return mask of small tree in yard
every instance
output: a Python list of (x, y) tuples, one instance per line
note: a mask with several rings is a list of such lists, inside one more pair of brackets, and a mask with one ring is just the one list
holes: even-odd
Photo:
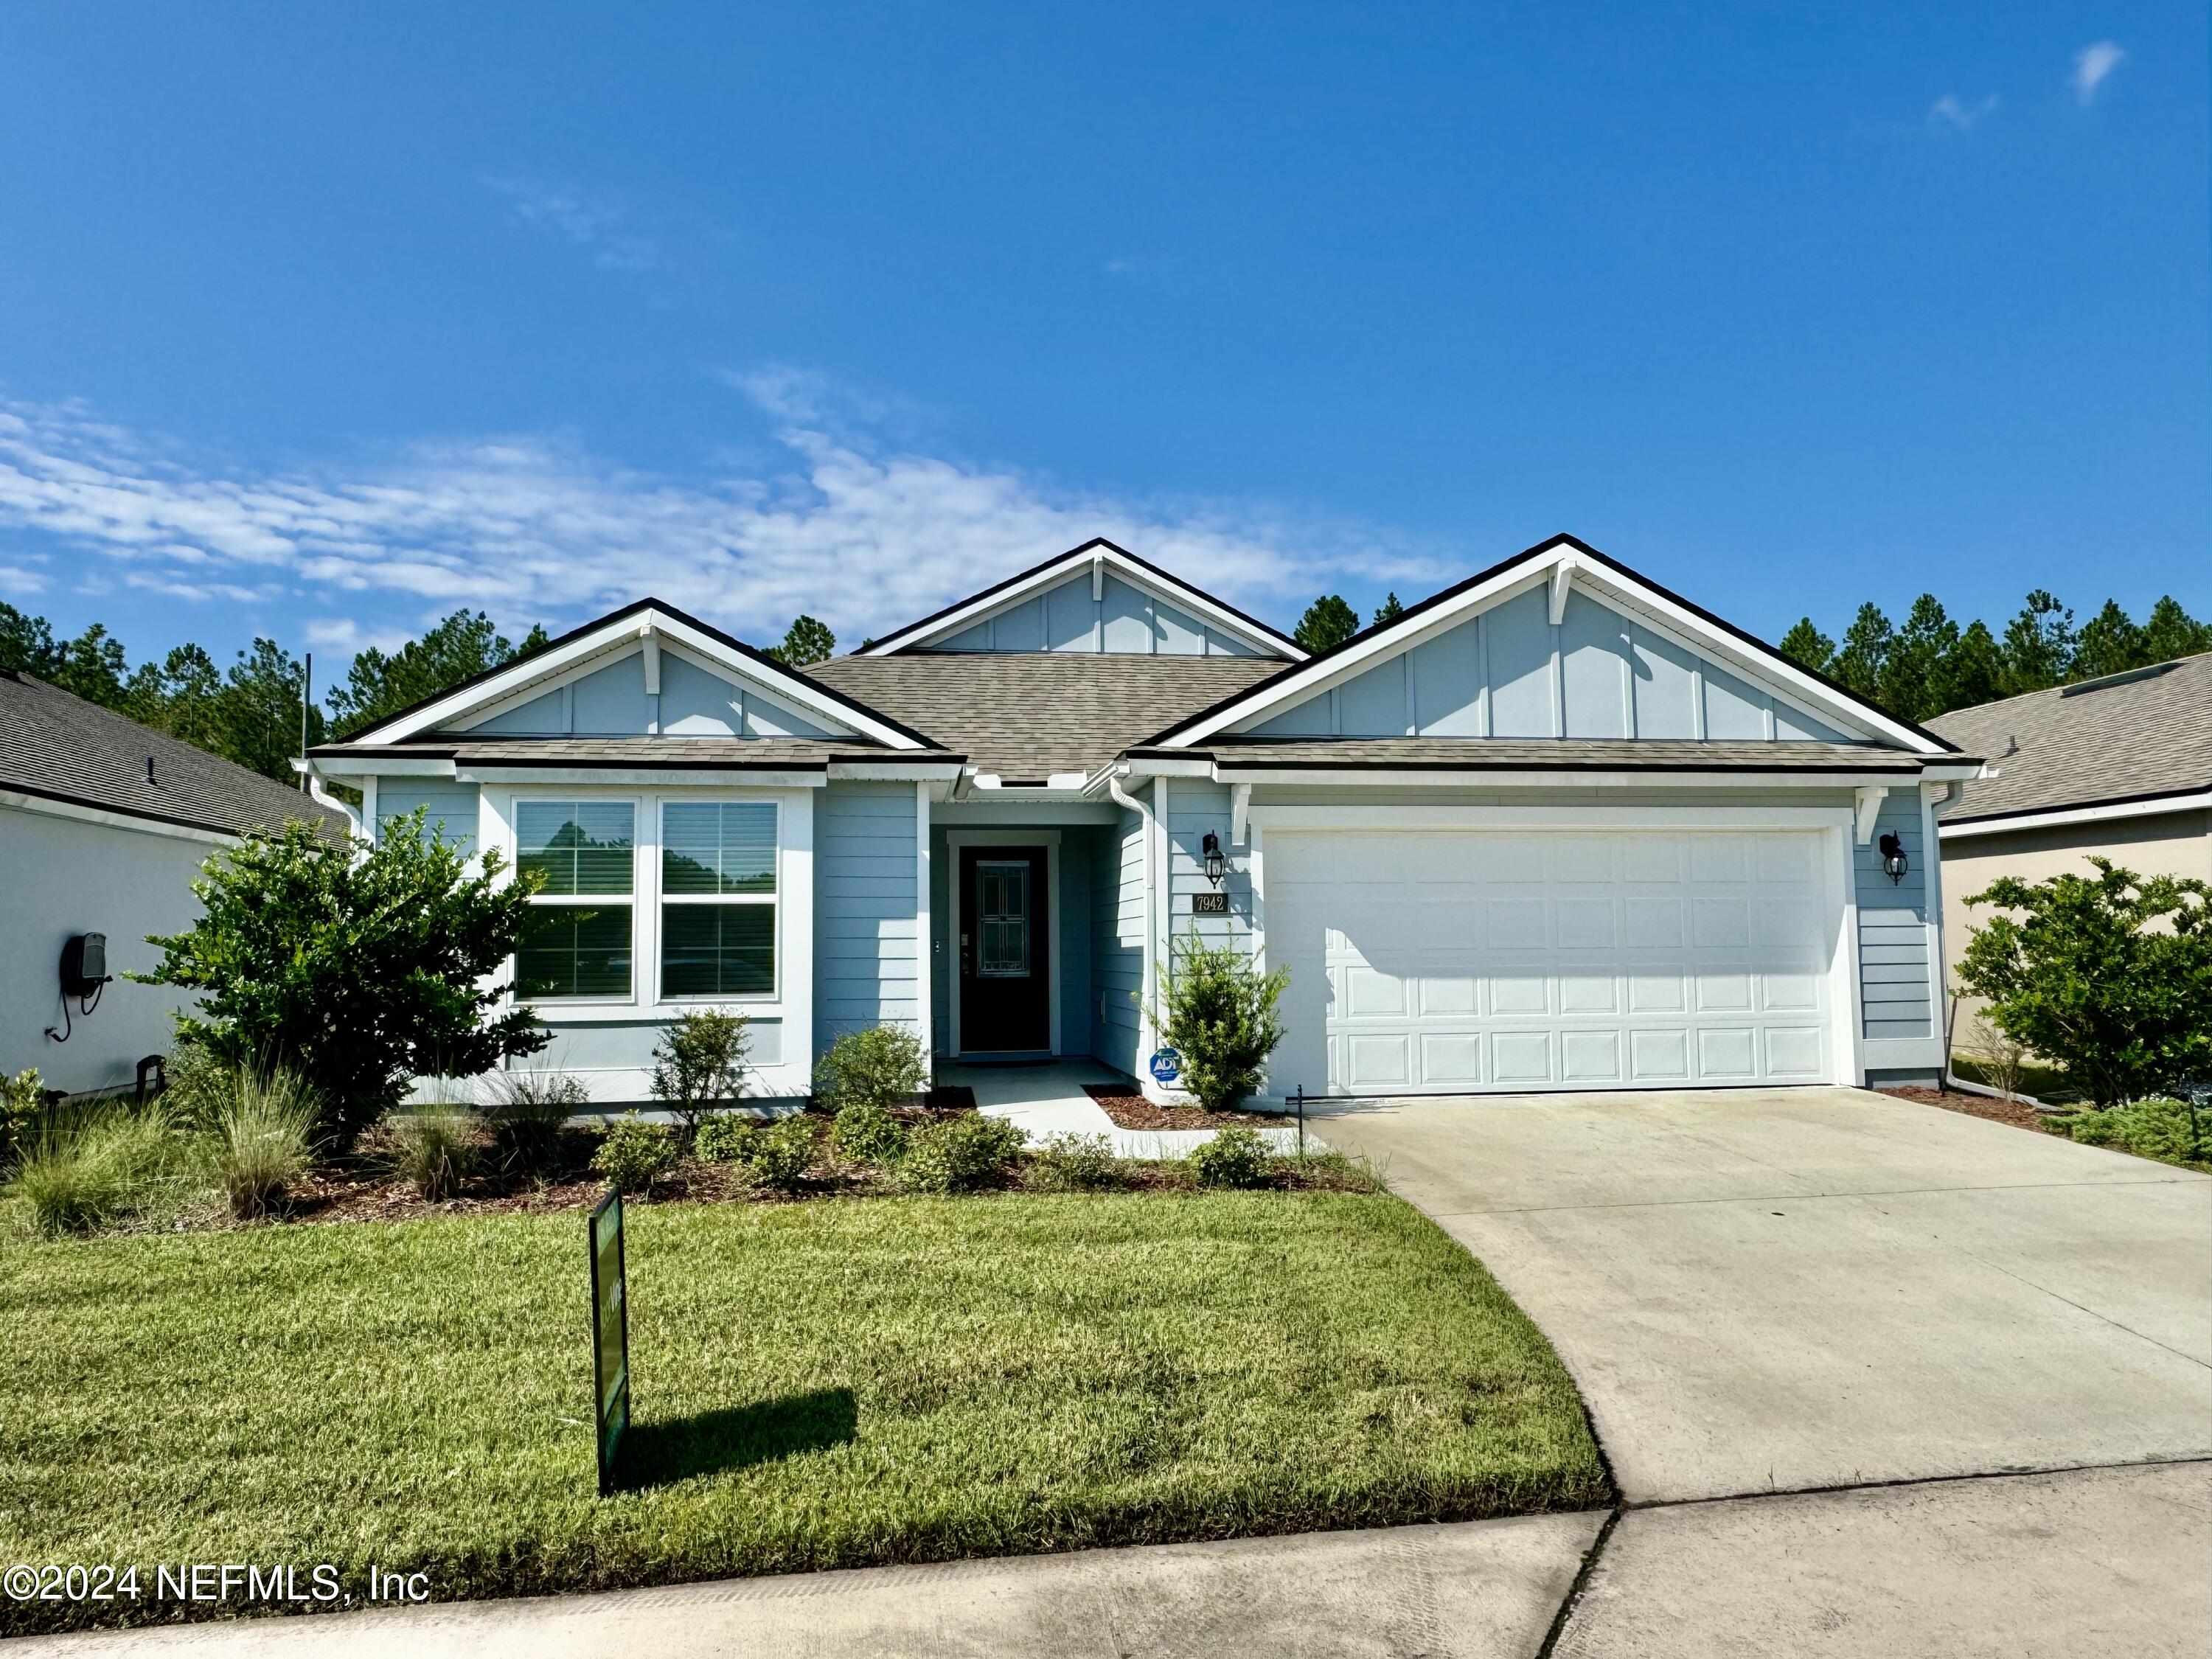
[(1285, 967), (1262, 975), (1234, 943), (1209, 946), (1194, 927), (1167, 977), (1158, 1024), (1164, 1040), (1180, 1055), (1182, 1084), (1208, 1111), (1233, 1110), (1259, 1085), (1269, 1055), (1285, 1033), (1276, 1009), (1290, 976)]
[(1989, 1001), (1988, 1018), (1997, 1029), (2042, 1057), (2063, 1066), (2070, 1080), (2100, 1107), (2171, 1091), (2185, 1080), (2212, 1075), (2212, 889), (2196, 878), (2144, 878), (2094, 856), (2094, 877), (2061, 875), (2036, 884), (2003, 878), (1966, 902), (2003, 910), (1974, 932), (1960, 962), (1962, 988)]
[(649, 1090), (682, 1123), (686, 1144), (694, 1139), (702, 1121), (720, 1103), (734, 1102), (741, 1094), (750, 1040), (749, 1018), (714, 1010), (702, 1010), (683, 1016), (670, 1025), (653, 1052), (654, 1063)]
[(520, 1008), (491, 1016), (504, 991), (483, 981), (514, 953), (526, 921), (534, 881), (501, 882), (505, 865), (495, 850), (471, 875), (465, 850), (438, 836), (425, 838), (422, 812), (388, 823), (380, 846), (328, 840), (300, 822), (210, 859), (193, 890), (204, 908), (190, 932), (149, 939), (165, 952), (155, 971), (131, 978), (199, 992), (198, 1010), (177, 1014), (178, 1037), (232, 1065), (285, 1068), (319, 1101), (319, 1136), (342, 1149), (398, 1103), (417, 1075), (471, 1076), (544, 1047), (549, 1039), (532, 1012)]

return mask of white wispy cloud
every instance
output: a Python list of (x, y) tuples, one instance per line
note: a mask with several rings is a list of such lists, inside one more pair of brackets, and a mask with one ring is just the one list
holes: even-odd
[(1991, 93), (1975, 103), (1967, 104), (1954, 94), (1947, 93), (1935, 100), (1929, 112), (1928, 118), (1932, 123), (1944, 123), (1961, 132), (1968, 131), (1997, 108), (1999, 102), (1997, 94)]
[(481, 182), (506, 200), (517, 219), (555, 234), (586, 252), (596, 264), (605, 269), (636, 271), (655, 269), (662, 261), (659, 244), (629, 227), (623, 211), (611, 202), (586, 198), (582, 193), (528, 179), (487, 176)]
[(2076, 52), (2069, 79), (2080, 105), (2086, 107), (2093, 102), (2102, 83), (2128, 56), (2124, 48), (2108, 39), (2087, 46)]
[(83, 575), (184, 599), (295, 603), (308, 617), (327, 611), (321, 639), (354, 647), (462, 605), (486, 608), (503, 626), (568, 625), (652, 593), (752, 640), (773, 639), (801, 611), (822, 617), (848, 642), (886, 630), (1094, 535), (1104, 535), (1245, 606), (1279, 614), (1352, 574), (1416, 586), (1451, 574), (1437, 548), (1241, 502), (1122, 502), (1020, 474), (886, 445), (821, 418), (825, 388), (781, 370), (765, 374), (753, 393), (779, 422), (769, 460), (683, 478), (626, 468), (568, 439), (533, 435), (416, 445), (373, 467), (322, 466), (263, 473), (197, 459), (189, 450), (97, 420), (83, 407), (0, 401), (0, 527), (100, 557)]

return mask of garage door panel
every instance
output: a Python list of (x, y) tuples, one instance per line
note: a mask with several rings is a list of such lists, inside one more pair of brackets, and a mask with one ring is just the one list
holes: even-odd
[[(1270, 959), (1291, 963), (1294, 987), (1285, 1006), (1294, 1031), (1278, 1060), (1282, 1080), (1358, 1094), (1831, 1080), (1833, 915), (1819, 887), (1823, 866), (1816, 836), (1802, 832), (1522, 833), (1435, 830), (1399, 838), (1379, 833), (1274, 833), (1268, 840)], [(1308, 1018), (1322, 1022), (1322, 1032), (1297, 1032)]]

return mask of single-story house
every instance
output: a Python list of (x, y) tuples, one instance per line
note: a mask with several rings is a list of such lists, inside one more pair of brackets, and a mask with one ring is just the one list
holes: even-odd
[(2212, 653), (2204, 653), (1950, 713), (1929, 721), (1931, 731), (1989, 759), (1987, 775), (1966, 785), (1963, 799), (1939, 825), (1948, 973), (1954, 975), (1972, 928), (1989, 915), (1964, 903), (2002, 876), (2037, 882), (2060, 873), (2092, 874), (2087, 858), (2098, 854), (2141, 875), (2173, 875), (2212, 881)]
[(880, 1021), (914, 1024), (944, 1058), (1095, 1057), (1154, 1088), (1155, 998), (1176, 948), (1194, 930), (1291, 973), (1269, 1091), (1348, 1096), (1932, 1079), (1942, 1064), (1934, 813), (1980, 765), (1949, 742), (1885, 714), (1571, 537), (1521, 552), (1316, 657), (1200, 588), (1105, 541), (1089, 542), (841, 658), (793, 672), (672, 606), (645, 599), (312, 757), (316, 775), (358, 786), (372, 826), (421, 805), (453, 833), (544, 873), (545, 922), (512, 967), (513, 994), (540, 1011), (556, 1040), (538, 1061), (580, 1073), (600, 1100), (641, 1098), (650, 1048), (672, 1016), (705, 1005), (748, 1012), (763, 1093), (803, 1093), (812, 1060), (840, 1031)]
[[(145, 939), (190, 928), (202, 909), (190, 886), (210, 854), (238, 843), (245, 833), (302, 818), (336, 834), (346, 828), (343, 815), (292, 788), (28, 676), (0, 670), (0, 1070), (38, 1069), (46, 1085), (76, 1093), (132, 1085), (139, 1060), (171, 1048), (173, 1012), (190, 1000), (188, 993), (131, 982), (124, 974), (153, 969), (161, 954)], [(101, 936), (103, 985), (88, 988), (81, 963), (77, 988), (64, 989), (63, 963), (70, 940)]]

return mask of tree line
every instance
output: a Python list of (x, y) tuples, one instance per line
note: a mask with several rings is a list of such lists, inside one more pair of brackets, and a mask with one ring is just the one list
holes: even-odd
[[(2171, 595), (2160, 599), (2140, 625), (2113, 599), (2077, 629), (2073, 612), (2048, 591), (2037, 589), (2000, 635), (1978, 618), (1960, 627), (1931, 593), (1919, 596), (1899, 626), (1871, 602), (1863, 605), (1838, 644), (1805, 617), (1787, 632), (1778, 647), (1782, 654), (1837, 682), (1899, 717), (1917, 723), (1953, 710), (2212, 651), (2212, 624), (2196, 621)], [(1325, 594), (1306, 609), (1292, 637), (1301, 647), (1316, 654), (1349, 639), (1361, 629), (1358, 612), (1339, 594)], [(1403, 609), (1393, 592), (1379, 606), (1371, 626), (1392, 621)]]
[[(274, 779), (296, 782), (292, 763), (300, 751), (306, 665), (272, 639), (257, 636), (225, 671), (203, 646), (188, 642), (131, 667), (124, 644), (97, 622), (73, 639), (59, 639), (47, 620), (0, 601), (0, 669), (28, 675)], [(549, 642), (542, 623), (516, 642), (501, 635), (484, 612), (462, 610), (388, 653), (373, 646), (355, 655), (345, 678), (307, 708), (307, 743), (337, 742), (478, 674), (497, 668)], [(802, 615), (768, 656), (797, 667), (826, 659), (835, 649), (835, 636), (823, 623)]]

